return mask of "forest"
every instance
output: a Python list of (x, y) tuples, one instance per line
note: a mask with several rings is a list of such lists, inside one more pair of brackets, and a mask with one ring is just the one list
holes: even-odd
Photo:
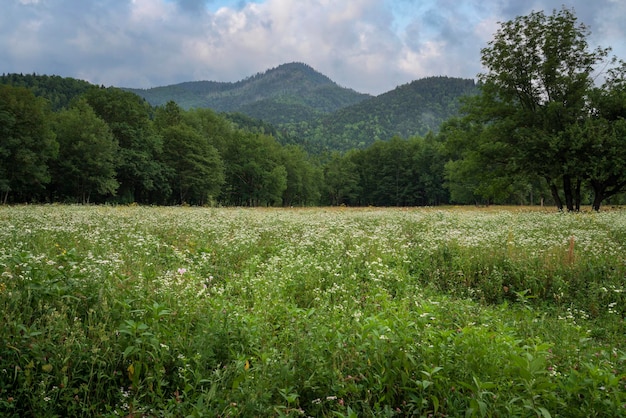
[(3, 203), (67, 202), (82, 203), (115, 203), (262, 206), (363, 205), (396, 206), (435, 205), (449, 203), (449, 194), (444, 186), (444, 151), (436, 134), (404, 139), (396, 136), (387, 141), (377, 141), (367, 148), (312, 154), (305, 152), (300, 145), (287, 141), (272, 125), (239, 113), (218, 113), (206, 108), (185, 110), (172, 100), (161, 106), (152, 106), (133, 93), (112, 87), (93, 86), (81, 81), (57, 76), (11, 74), (3, 75), (0, 87), (3, 127), (1, 187)]
[[(208, 108), (184, 108), (173, 100), (154, 106), (134, 92), (63, 77), (32, 74), (3, 74), (0, 78), (0, 200), (3, 204), (56, 202), (175, 205), (280, 206), (346, 205), (355, 206), (414, 206), (456, 204), (547, 204), (562, 210), (577, 211), (585, 204), (599, 211), (601, 204), (623, 204), (626, 200), (626, 63), (609, 57), (610, 48), (591, 50), (586, 41), (590, 31), (576, 20), (573, 11), (565, 8), (550, 15), (539, 12), (505, 23), (481, 54), (486, 73), (480, 74), (478, 86), (443, 77), (420, 80), (374, 99), (367, 99), (324, 117), (316, 126), (305, 122), (280, 127), (239, 112), (218, 113)], [(426, 91), (443, 105), (409, 109), (404, 102)], [(416, 113), (437, 115), (438, 120), (453, 114), (437, 126), (416, 123)], [(599, 68), (603, 69), (603, 85), (594, 83)], [(342, 141), (318, 145), (333, 134)], [(330, 81), (306, 70), (326, 85)], [(412, 89), (419, 85), (428, 87), (420, 93)], [(276, 72), (268, 72), (276, 86)], [(303, 131), (314, 129), (316, 134), (307, 136)], [(384, 126), (396, 126), (396, 135)], [(412, 122), (411, 128), (399, 129)]]

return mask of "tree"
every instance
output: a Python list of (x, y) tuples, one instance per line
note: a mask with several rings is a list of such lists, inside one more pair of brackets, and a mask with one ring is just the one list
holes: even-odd
[(589, 158), (573, 149), (567, 130), (578, 121), (587, 117), (586, 105), (589, 92), (592, 87), (595, 68), (606, 59), (609, 49), (590, 50), (586, 38), (590, 34), (585, 25), (578, 23), (573, 11), (565, 8), (548, 16), (540, 11), (503, 23), (488, 46), (482, 50), (482, 62), (488, 72), (478, 75), (482, 84), (480, 96), (470, 102), (469, 113), (472, 118), (484, 124), (493, 141), (501, 143), (501, 148), (508, 154), (507, 171), (529, 175), (539, 175), (547, 181), (556, 205), (561, 210), (563, 205), (559, 187), (562, 191), (567, 209), (571, 211), (580, 206), (580, 190), (584, 174), (579, 169), (585, 164), (577, 158)]
[(93, 195), (101, 196), (114, 195), (118, 187), (118, 183), (116, 179), (116, 158), (118, 151), (118, 143), (105, 122), (97, 116), (86, 100), (82, 99), (74, 103), (70, 109), (58, 113), (54, 119), (54, 129), (59, 145), (59, 156), (54, 166), (54, 181), (58, 190), (68, 196), (73, 196), (82, 203), (88, 203)]
[(532, 192), (532, 185), (529, 190), (529, 179), (533, 176), (507, 169), (514, 154), (513, 148), (509, 145), (498, 140), (505, 132), (477, 123), (469, 118), (462, 119), (451, 119), (444, 124), (439, 134), (440, 140), (443, 144), (443, 152), (448, 158), (445, 167), (446, 188), (450, 191), (450, 197), (452, 202), (464, 204), (477, 204), (509, 203), (515, 195), (525, 194), (526, 191)]
[(27, 201), (36, 197), (37, 193), (41, 193), (50, 179), (48, 162), (56, 156), (58, 151), (58, 145), (50, 128), (47, 104), (44, 99), (36, 98), (32, 92), (26, 88), (0, 85), (0, 181), (1, 203), (7, 203), (10, 192), (14, 192), (16, 200)]
[(153, 200), (155, 196), (169, 195), (170, 193), (166, 170), (161, 160), (163, 148), (162, 139), (156, 132), (152, 125), (151, 116), (152, 108), (137, 95), (114, 88), (94, 88), (87, 92), (84, 97), (99, 117), (107, 123), (119, 145), (119, 150), (117, 158), (117, 180), (120, 184), (118, 194), (123, 202), (140, 202), (147, 203)]
[(359, 186), (360, 177), (358, 172), (356, 163), (353, 162), (353, 157), (358, 151), (352, 151), (343, 156), (337, 152), (332, 153), (329, 160), (324, 167), (324, 177), (326, 189), (326, 195), (331, 205), (340, 205), (344, 204), (355, 203), (360, 191)]
[(569, 132), (573, 142), (579, 143), (580, 152), (584, 155), (592, 156), (581, 169), (588, 180), (594, 193), (592, 208), (597, 211), (604, 200), (626, 190), (626, 76), (626, 64), (617, 71), (613, 72), (601, 88), (594, 89), (590, 97), (590, 116), (572, 126)]
[(163, 138), (164, 144), (163, 159), (170, 177), (171, 187), (176, 193), (175, 199), (177, 203), (205, 204), (215, 202), (221, 192), (221, 188), (224, 182), (224, 169), (223, 162), (216, 148), (212, 145), (199, 124), (192, 126), (186, 122), (185, 111), (172, 101), (163, 106), (156, 109), (154, 124)]
[(430, 132), (423, 138), (419, 137), (411, 138), (410, 143), (412, 149), (414, 178), (413, 182), (417, 184), (413, 192), (414, 196), (412, 204), (419, 205), (437, 205), (449, 202), (449, 194), (444, 186), (445, 178), (445, 165), (446, 159), (443, 144), (438, 136)]
[(203, 205), (215, 201), (221, 191), (221, 187), (224, 182), (224, 170), (223, 163), (216, 149), (201, 135), (191, 127), (185, 124), (178, 124), (164, 128), (162, 132), (164, 143), (164, 161), (170, 169), (172, 174), (172, 188), (177, 194), (177, 202)]
[(300, 146), (292, 145), (287, 145), (282, 148), (281, 153), (282, 157), (281, 164), (285, 167), (287, 176), (287, 184), (282, 196), (283, 205), (288, 206), (300, 205), (305, 206), (319, 203), (320, 195), (320, 186), (322, 178), (321, 169), (312, 162), (310, 157)]

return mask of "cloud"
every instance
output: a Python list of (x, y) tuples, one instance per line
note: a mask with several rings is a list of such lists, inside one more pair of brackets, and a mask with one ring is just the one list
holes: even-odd
[[(136, 87), (150, 87), (200, 79), (226, 81), (235, 81), (286, 62), (299, 61), (307, 63), (342, 85), (361, 91), (377, 94), (418, 78), (434, 75), (473, 77), (480, 71), (480, 49), (484, 47), (498, 27), (498, 23), (535, 10), (561, 9), (563, 0), (538, 0), (523, 2), (512, 0), (297, 0), (210, 0), (96, 0), (81, 2), (70, 0), (6, 0), (0, 20), (0, 61), (2, 72), (34, 72), (83, 78), (97, 84)], [(580, 20), (591, 26), (591, 45), (613, 46), (617, 55), (626, 59), (625, 37), (626, 4), (620, 0), (570, 0), (566, 7), (573, 6)]]

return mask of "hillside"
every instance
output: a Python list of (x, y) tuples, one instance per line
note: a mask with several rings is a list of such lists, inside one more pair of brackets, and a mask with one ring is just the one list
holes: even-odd
[(85, 81), (70, 78), (66, 78), (56, 75), (16, 74), (3, 74), (0, 78), (0, 84), (7, 84), (31, 89), (35, 95), (46, 98), (49, 102), (52, 110), (56, 111), (68, 106), (68, 105), (73, 98), (82, 94), (92, 88), (97, 87)]
[[(139, 95), (154, 107), (174, 99), (182, 108), (207, 107), (222, 113), (233, 123), (243, 129), (273, 135), (283, 144), (298, 144), (311, 153), (318, 154), (329, 151), (345, 151), (355, 148), (365, 148), (378, 140), (388, 140), (395, 136), (406, 138), (438, 130), (441, 123), (459, 113), (461, 95), (476, 94), (478, 89), (473, 80), (444, 77), (433, 77), (417, 80), (375, 97), (340, 87), (329, 78), (304, 64), (292, 63), (283, 65), (234, 83), (207, 81), (188, 82), (145, 90), (137, 89), (123, 89)], [(54, 111), (65, 107), (71, 99), (96, 86), (83, 81), (58, 76), (9, 74), (0, 77), (0, 82), (32, 88), (35, 94), (49, 99)]]
[(365, 100), (371, 96), (341, 87), (324, 75), (304, 63), (288, 63), (236, 82), (198, 81), (148, 89), (124, 89), (133, 92), (144, 98), (151, 104), (156, 106), (164, 104), (171, 99), (184, 108), (207, 107), (219, 112), (241, 112), (251, 117), (261, 119), (272, 124), (295, 123), (303, 121), (311, 121), (321, 116)]
[(312, 152), (318, 152), (336, 150), (344, 151), (354, 148), (364, 148), (379, 140), (387, 140), (395, 136), (406, 138), (418, 135), (422, 136), (431, 131), (437, 131), (442, 122), (460, 113), (460, 97), (477, 93), (478, 89), (473, 80), (447, 77), (430, 77), (411, 82), (388, 92), (334, 112), (311, 123), (283, 124), (278, 127), (287, 138), (298, 138), (304, 147)]
[[(477, 88), (473, 80), (447, 77), (431, 77), (417, 80), (375, 97), (340, 87), (329, 78), (304, 63), (288, 63), (237, 82), (196, 81), (144, 90), (138, 89), (126, 89), (143, 97), (153, 105), (161, 105), (172, 99), (184, 108), (199, 107), (208, 107), (218, 112), (239, 113), (275, 126), (281, 142), (299, 144), (312, 153), (366, 147), (377, 140), (387, 140), (397, 135), (406, 138), (437, 130), (443, 121), (458, 114), (460, 105), (459, 97), (477, 92)], [(250, 125), (250, 119), (241, 125)]]

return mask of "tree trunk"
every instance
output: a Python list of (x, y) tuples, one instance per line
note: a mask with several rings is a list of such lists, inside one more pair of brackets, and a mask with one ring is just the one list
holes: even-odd
[(600, 210), (601, 203), (606, 198), (605, 192), (605, 188), (601, 182), (593, 181), (592, 179), (591, 184), (593, 190), (594, 196), (592, 205), (592, 209), (597, 212)]
[(576, 212), (580, 212), (581, 198), (581, 184), (582, 180), (579, 178), (577, 178), (576, 183), (574, 195), (575, 199), (575, 208)]
[(563, 190), (564, 192), (566, 205), (568, 212), (570, 212), (574, 211), (573, 194), (572, 190), (571, 177), (568, 175), (564, 175), (563, 178)]
[(558, 211), (563, 211), (563, 205), (560, 197), (558, 191), (558, 189), (554, 183), (549, 179), (548, 178), (548, 182), (552, 196), (557, 207)]
[(593, 210), (597, 212), (600, 210), (601, 203), (604, 199), (604, 195), (602, 191), (598, 190), (594, 190), (594, 199), (592, 205)]

